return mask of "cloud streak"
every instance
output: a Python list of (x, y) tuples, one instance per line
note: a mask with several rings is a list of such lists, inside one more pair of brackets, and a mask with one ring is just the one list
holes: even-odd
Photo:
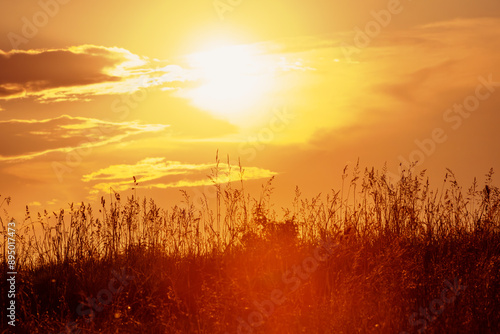
[[(140, 161), (133, 165), (125, 164), (113, 165), (83, 176), (82, 181), (95, 183), (93, 187), (94, 193), (100, 191), (109, 191), (110, 187), (117, 191), (123, 191), (129, 189), (134, 186), (132, 180), (133, 176), (137, 179), (141, 188), (159, 188), (159, 189), (213, 185), (214, 181), (207, 177), (216, 166), (216, 164), (194, 164), (182, 163), (178, 161), (170, 161), (165, 158), (156, 158), (147, 158)], [(243, 180), (251, 180), (268, 178), (278, 173), (269, 170), (256, 167), (248, 167), (244, 169), (243, 176)], [(230, 172), (227, 164), (221, 163), (219, 166), (220, 177), (217, 183), (224, 183), (241, 180), (239, 169), (232, 168)]]
[(65, 115), (56, 118), (40, 120), (16, 120), (0, 121), (0, 140), (4, 143), (15, 142), (15, 145), (2, 145), (0, 149), (0, 161), (28, 160), (40, 156), (57, 152), (69, 152), (77, 148), (87, 149), (119, 142), (140, 135), (148, 135), (165, 131), (170, 125), (158, 124), (140, 124), (136, 121), (117, 123), (82, 117), (73, 117)]

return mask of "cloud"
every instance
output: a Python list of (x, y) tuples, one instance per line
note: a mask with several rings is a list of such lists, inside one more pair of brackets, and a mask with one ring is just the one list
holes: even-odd
[[(136, 122), (123, 122), (117, 123), (82, 117), (73, 117), (64, 115), (56, 118), (40, 120), (14, 120), (0, 121), (0, 141), (7, 144), (0, 146), (0, 161), (10, 161), (31, 159), (35, 157), (55, 152), (68, 152), (79, 148), (85, 150), (92, 148), (122, 141), (129, 137), (165, 131), (170, 125), (158, 124), (140, 124)], [(11, 145), (7, 143), (16, 143)]]
[[(477, 84), (478, 77), (494, 73), (494, 78), (498, 77), (495, 71), (497, 60), (496, 56), (500, 51), (500, 39), (493, 37), (500, 35), (500, 19), (480, 18), (436, 23), (418, 27), (406, 32), (412, 39), (405, 39), (402, 33), (389, 34), (385, 37), (380, 36), (380, 41), (376, 41), (375, 46), (365, 49), (360, 55), (360, 61), (375, 64), (380, 68), (380, 77), (382, 72), (389, 73), (387, 69), (391, 70), (390, 75), (386, 75), (375, 90), (386, 94), (401, 101), (429, 109), (444, 106), (471, 89)], [(396, 58), (400, 60), (396, 66), (387, 63)]]
[[(169, 161), (164, 158), (146, 158), (133, 165), (122, 164), (120, 165), (112, 165), (89, 174), (84, 175), (82, 179), (85, 182), (98, 182), (92, 187), (96, 190), (109, 191), (110, 187), (117, 191), (123, 191), (134, 187), (133, 177), (136, 177), (139, 187), (146, 188), (161, 188), (159, 189), (182, 187), (188, 187), (208, 185), (213, 185), (214, 181), (207, 177), (216, 166), (216, 164), (189, 164), (176, 161)], [(268, 178), (278, 173), (269, 170), (255, 167), (249, 167), (244, 169), (243, 180), (250, 180)], [(227, 164), (222, 163), (218, 165), (220, 175), (218, 183), (225, 183), (240, 180), (240, 176), (239, 169), (233, 168), (229, 174)]]
[(0, 52), (0, 97), (18, 97), (28, 94), (35, 94), (48, 89), (59, 87), (79, 86), (105, 82), (112, 82), (119, 81), (121, 77), (111, 74), (110, 70), (124, 63), (132, 61), (131, 54), (122, 49), (90, 46), (86, 45), (67, 49), (57, 49), (39, 50)]
[(15, 50), (6, 53), (0, 50), (0, 100), (30, 97), (36, 98), (39, 102), (53, 102), (83, 99), (97, 95), (130, 93), (145, 87), (156, 86), (161, 86), (165, 89), (164, 83), (172, 83), (172, 89), (181, 86), (183, 82), (192, 79), (187, 71), (183, 70), (180, 66), (158, 61), (152, 61), (145, 57), (138, 56), (123, 48), (88, 45), (83, 45), (64, 49), (43, 49), (23, 51)]
[[(373, 39), (369, 46), (352, 55), (356, 63), (320, 63), (317, 57), (311, 65), (328, 74), (315, 91), (322, 93), (321, 89), (326, 86), (335, 87), (335, 74), (342, 86), (331, 90), (331, 95), (345, 96), (347, 103), (337, 106), (332, 103), (322, 103), (329, 108), (329, 114), (322, 117), (319, 112), (310, 111), (309, 119), (320, 119), (323, 123), (311, 132), (308, 142), (312, 147), (326, 151), (334, 149), (341, 157), (353, 152), (363, 157), (378, 155), (388, 160), (406, 153), (405, 159), (416, 148), (415, 141), (427, 139), (435, 128), (445, 129), (450, 139), (471, 142), (484, 133), (495, 136), (485, 125), (479, 130), (478, 124), (498, 124), (499, 117), (494, 111), (498, 91), (487, 101), (481, 102), (480, 111), (471, 115), (470, 128), (455, 132), (449, 130), (450, 123), (443, 118), (446, 110), (464, 102), (465, 98), (474, 93), (481, 79), (492, 77), (494, 82), (500, 82), (500, 73), (496, 72), (500, 47), (500, 40), (492, 37), (500, 34), (500, 19), (479, 18), (467, 20), (457, 20), (416, 27), (402, 31), (385, 31)], [(323, 49), (321, 57), (328, 59), (334, 57), (337, 49)], [(444, 144), (440, 149), (440, 154), (447, 154), (453, 151)], [(342, 115), (353, 115), (352, 119), (341, 120)], [(340, 117), (331, 117), (336, 111)], [(332, 118), (338, 122), (328, 124)], [(466, 131), (478, 131), (472, 135)], [(302, 54), (306, 59), (309, 54)]]
[[(462, 99), (476, 87), (479, 78), (493, 74), (493, 80), (499, 82), (500, 76), (496, 71), (500, 46), (500, 39), (492, 37), (500, 35), (500, 19), (478, 18), (465, 20), (457, 20), (399, 30), (387, 29), (372, 38), (370, 44), (364, 48), (358, 48), (349, 55), (344, 55), (335, 36), (318, 36), (316, 41), (312, 38), (299, 40), (293, 46), (298, 52), (287, 55), (288, 58), (300, 57), (307, 66), (317, 69), (312, 72), (294, 72), (281, 86), (292, 85), (297, 94), (289, 98), (287, 105), (292, 109), (302, 108), (307, 111), (307, 117), (297, 118), (303, 128), (288, 127), (286, 132), (303, 141), (315, 142), (319, 134), (330, 131), (336, 135), (341, 127), (353, 131), (356, 125), (384, 127), (389, 119), (398, 119), (402, 121), (400, 127), (410, 131), (417, 127), (414, 122), (418, 119), (421, 128), (426, 128), (430, 122), (441, 119), (444, 110)], [(355, 47), (354, 32), (344, 36), (344, 42)], [(314, 100), (318, 102), (307, 104), (299, 100)], [(350, 56), (353, 61), (349, 62), (346, 56)], [(339, 137), (339, 142), (345, 144)]]

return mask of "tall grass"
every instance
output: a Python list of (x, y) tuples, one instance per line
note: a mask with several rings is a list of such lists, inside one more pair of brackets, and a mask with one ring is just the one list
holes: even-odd
[[(182, 191), (182, 202), (167, 209), (161, 209), (151, 200), (134, 196), (125, 199), (113, 192), (96, 208), (84, 203), (70, 205), (68, 209), (50, 213), (44, 211), (33, 218), (27, 207), (24, 223), (18, 223), (17, 249), (18, 291), (17, 296), (18, 330), (31, 333), (59, 333), (70, 322), (76, 323), (73, 332), (90, 333), (226, 333), (377, 333), (416, 332), (421, 326), (412, 326), (408, 319), (440, 295), (446, 281), (457, 279), (468, 287), (432, 321), (427, 320), (426, 333), (456, 332), (500, 333), (500, 190), (492, 184), (492, 169), (481, 187), (476, 181), (464, 191), (449, 169), (439, 187), (431, 186), (425, 172), (415, 174), (412, 169), (402, 171), (398, 182), (391, 182), (386, 175), (387, 170), (363, 169), (356, 163), (351, 173), (344, 169), (342, 189), (312, 198), (303, 198), (298, 187), (291, 207), (277, 212), (272, 205), (273, 179), (265, 183), (259, 196), (251, 197), (245, 188), (243, 167), (238, 166), (241, 177), (240, 182), (220, 184), (221, 170), (217, 156), (217, 166), (210, 177), (215, 187), (214, 198), (202, 197), (201, 206), (196, 206), (187, 191)], [(119, 268), (127, 268), (136, 278), (91, 320), (77, 313), (78, 306), (107, 286)], [(324, 241), (339, 245), (328, 258), (306, 275), (299, 276), (297, 289), (289, 280)], [(256, 305), (270, 298), (276, 288), (284, 293), (287, 301), (275, 306), (270, 316), (264, 315), (262, 323), (248, 327), (252, 312), (261, 312)], [(2, 276), (6, 273), (5, 242), (2, 246)], [(6, 212), (2, 218), (3, 234), (8, 220)], [(0, 323), (7, 328), (4, 316)]]

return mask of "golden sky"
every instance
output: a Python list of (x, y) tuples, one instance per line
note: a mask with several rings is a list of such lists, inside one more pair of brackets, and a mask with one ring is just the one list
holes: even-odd
[[(0, 1), (0, 195), (13, 197), (9, 212), (21, 219), (26, 204), (33, 210), (66, 208), (69, 202), (95, 201), (111, 189), (130, 196), (134, 186), (141, 196), (154, 196), (164, 207), (179, 200), (179, 189), (187, 189), (193, 196), (208, 189), (211, 182), (206, 176), (214, 167), (216, 150), (221, 155), (221, 169), (240, 160), (251, 189), (275, 175), (275, 196), (286, 204), (292, 200), (296, 184), (309, 196), (337, 187), (344, 165), (353, 166), (359, 157), (362, 166), (381, 168), (386, 162), (390, 173), (397, 173), (399, 164), (419, 160), (418, 169), (428, 169), (437, 184), (449, 167), (467, 187), (475, 175), (482, 181), (489, 168), (500, 169), (500, 157), (498, 153), (500, 114), (500, 4), (497, 0), (390, 1), (266, 1), (258, 0), (114, 1), (39, 0), (41, 1)], [(240, 176), (236, 167), (222, 176), (220, 181), (237, 180)]]

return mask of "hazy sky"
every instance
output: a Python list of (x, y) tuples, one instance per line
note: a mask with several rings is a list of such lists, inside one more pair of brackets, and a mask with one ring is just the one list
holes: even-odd
[[(344, 165), (360, 160), (361, 166), (381, 168), (386, 162), (390, 173), (398, 173), (398, 164), (419, 160), (418, 170), (427, 169), (437, 188), (447, 168), (451, 168), (466, 187), (476, 175), (482, 183), (489, 168), (500, 169), (498, 149), (500, 116), (500, 4), (499, 0), (390, 1), (268, 1), (256, 0), (114, 1), (41, 0), (37, 1), (0, 1), (0, 195), (13, 197), (8, 211), (22, 221), (26, 204), (32, 211), (66, 209), (69, 202), (96, 201), (112, 189), (129, 197), (135, 176), (139, 185), (136, 190), (140, 196), (154, 196), (164, 208), (180, 200), (179, 188), (196, 194), (211, 182), (207, 177), (214, 163), (217, 149), (224, 164), (228, 154), (233, 164), (240, 159), (250, 188), (259, 186), (274, 174), (277, 201), (291, 202), (296, 184), (309, 196), (338, 187)], [(229, 178), (239, 178), (236, 167)]]

